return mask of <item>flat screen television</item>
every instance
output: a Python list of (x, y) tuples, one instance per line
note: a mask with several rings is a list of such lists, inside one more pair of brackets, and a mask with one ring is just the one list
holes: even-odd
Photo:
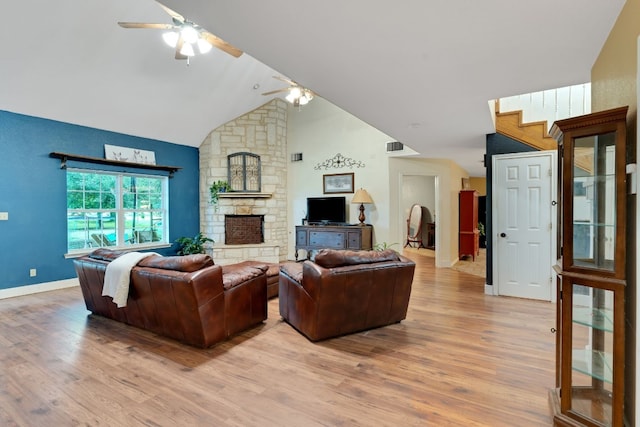
[(342, 197), (319, 197), (307, 198), (307, 215), (309, 224), (336, 224), (341, 225), (346, 223), (346, 199), (343, 195)]

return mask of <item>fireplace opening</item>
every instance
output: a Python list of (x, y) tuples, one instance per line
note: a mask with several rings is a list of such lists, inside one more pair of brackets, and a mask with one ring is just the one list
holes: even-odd
[(263, 230), (264, 226), (264, 215), (225, 215), (225, 244), (233, 245), (234, 244), (251, 244), (264, 243), (264, 234)]

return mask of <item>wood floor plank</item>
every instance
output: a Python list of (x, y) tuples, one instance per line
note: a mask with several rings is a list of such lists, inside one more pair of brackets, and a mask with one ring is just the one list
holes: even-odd
[(177, 425), (254, 426), (473, 426), (545, 426), (551, 423), (547, 401), (548, 389), (554, 386), (554, 336), (549, 332), (555, 321), (555, 306), (551, 303), (484, 295), (484, 279), (449, 269), (435, 269), (433, 258), (411, 252), (406, 254), (418, 263), (407, 319), (397, 324), (313, 344), (279, 318), (277, 298), (268, 302), (268, 321), (210, 349), (196, 349), (148, 332), (88, 314), (78, 287), (0, 301), (0, 424), (10, 426), (86, 425), (91, 426), (173, 426)]

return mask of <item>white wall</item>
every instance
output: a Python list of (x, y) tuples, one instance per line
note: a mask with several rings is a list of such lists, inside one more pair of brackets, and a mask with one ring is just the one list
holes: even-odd
[(591, 83), (585, 83), (561, 88), (513, 96), (500, 99), (500, 112), (516, 111), (521, 110), (523, 113), (523, 122), (528, 123), (540, 121), (547, 121), (547, 130), (550, 129), (554, 121), (591, 113)]
[[(388, 156), (386, 152), (386, 143), (394, 139), (319, 97), (301, 108), (289, 107), (288, 118), (288, 160), (292, 153), (303, 153), (303, 162), (288, 162), (288, 190), (289, 244), (288, 257), (293, 260), (295, 240), (294, 236), (295, 226), (300, 224), (306, 213), (306, 197), (323, 196), (323, 174), (347, 173), (354, 172), (354, 187), (367, 189), (375, 204), (365, 206), (366, 223), (374, 225), (374, 244), (383, 242), (392, 243), (397, 242), (389, 234), (390, 214)], [(339, 154), (364, 163), (364, 167), (331, 168), (327, 170), (316, 170), (315, 166)], [(358, 206), (348, 203), (347, 213), (349, 222), (358, 223)], [(335, 194), (346, 196), (349, 203), (354, 194)]]
[(403, 190), (401, 196), (401, 205), (405, 214), (405, 218), (408, 218), (410, 209), (413, 204), (418, 204), (427, 208), (431, 218), (425, 218), (425, 222), (434, 222), (434, 218), (436, 211), (436, 199), (435, 176), (405, 175), (403, 179)]
[[(406, 213), (402, 199), (405, 189), (405, 178), (410, 183), (414, 176), (437, 178), (437, 198), (436, 257), (436, 267), (451, 267), (458, 259), (458, 194), (461, 188), (461, 178), (469, 178), (468, 173), (453, 161), (444, 159), (430, 159), (389, 157), (386, 152), (386, 142), (395, 140), (321, 98), (317, 98), (302, 108), (289, 107), (288, 118), (288, 158), (293, 153), (303, 153), (303, 162), (288, 162), (289, 253), (289, 260), (294, 258), (295, 228), (306, 214), (306, 197), (323, 196), (322, 183), (323, 174), (355, 172), (355, 188), (364, 187), (375, 201), (373, 205), (366, 205), (366, 222), (374, 226), (374, 243), (398, 243), (402, 246), (406, 237)], [(364, 168), (336, 168), (328, 170), (315, 170), (316, 165), (338, 154), (366, 163)], [(356, 205), (349, 204), (348, 209), (349, 222), (357, 223), (358, 210)], [(349, 201), (353, 194), (345, 194)]]

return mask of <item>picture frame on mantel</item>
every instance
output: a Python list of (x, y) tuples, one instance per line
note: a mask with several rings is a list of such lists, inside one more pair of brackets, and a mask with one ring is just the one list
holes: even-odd
[(323, 190), (324, 194), (350, 193), (354, 193), (354, 173), (343, 173), (339, 174), (327, 174), (323, 175)]

